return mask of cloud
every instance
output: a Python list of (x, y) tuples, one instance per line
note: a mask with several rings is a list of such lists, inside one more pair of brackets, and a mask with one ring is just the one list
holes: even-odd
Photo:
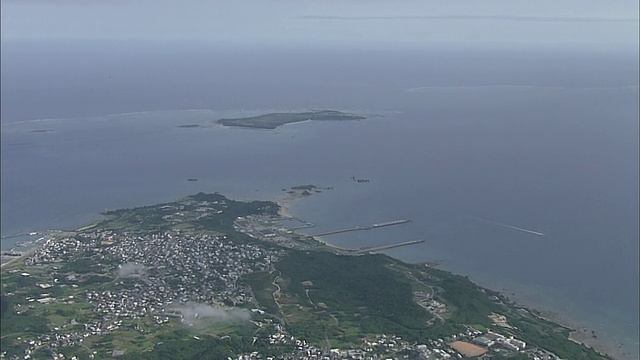
[(145, 268), (143, 265), (136, 263), (125, 263), (118, 266), (117, 272), (118, 276), (126, 278), (127, 277), (137, 276), (141, 275), (145, 273)]
[(419, 15), (413, 16), (344, 16), (322, 15), (304, 15), (296, 18), (306, 20), (485, 20), (539, 22), (584, 22), (588, 23), (595, 22), (627, 22), (638, 23), (640, 19), (624, 18), (581, 17), (561, 17), (529, 16), (477, 15), (424, 16)]
[(465, 1), (461, 2), (412, 0), (398, 2), (378, 1), (363, 2), (355, 0), (302, 1), (289, 0), (270, 2), (251, 0), (236, 2), (195, 0), (185, 4), (171, 0), (117, 0), (97, 1), (63, 0), (52, 1), (38, 0), (3, 1), (0, 24), (2, 40), (85, 40), (93, 42), (102, 40), (163, 41), (195, 41), (207, 44), (266, 46), (340, 47), (359, 47), (386, 48), (403, 46), (431, 48), (435, 44), (458, 44), (485, 47), (500, 44), (507, 46), (560, 46), (566, 50), (566, 44), (572, 44), (581, 48), (594, 46), (609, 48), (613, 47), (636, 48), (638, 41), (638, 2), (625, 0), (603, 1), (566, 0), (561, 2), (550, 0), (537, 1), (507, 0)]
[(238, 308), (227, 309), (220, 307), (216, 307), (200, 303), (187, 303), (175, 308), (175, 309), (181, 313), (183, 323), (190, 325), (199, 325), (208, 322), (242, 322), (249, 321), (251, 317), (250, 312), (244, 309), (236, 309)]

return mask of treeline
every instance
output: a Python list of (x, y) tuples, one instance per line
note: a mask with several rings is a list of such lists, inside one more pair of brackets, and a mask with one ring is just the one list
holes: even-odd
[(253, 345), (252, 331), (236, 333), (221, 337), (200, 334), (196, 336), (190, 331), (186, 329), (178, 329), (169, 333), (158, 336), (157, 340), (159, 340), (152, 349), (142, 352), (127, 352), (119, 359), (126, 360), (164, 360), (168, 359), (175, 360), (199, 359), (204, 360), (210, 359), (213, 360), (233, 358), (240, 354), (257, 351), (266, 356), (276, 356), (284, 351), (288, 351), (292, 350), (292, 345), (286, 346), (273, 345), (262, 341), (257, 341)]
[[(292, 252), (292, 253), (281, 260), (275, 267), (292, 280), (289, 289), (298, 299), (299, 303), (307, 303), (304, 282), (309, 280), (314, 284), (306, 286), (313, 301), (325, 303), (331, 312), (340, 312), (358, 324), (362, 333), (376, 333), (397, 334), (408, 340), (416, 340), (435, 335), (440, 331), (426, 324), (432, 317), (413, 301), (413, 294), (411, 286), (401, 279), (399, 275), (387, 267), (389, 259), (383, 255), (347, 256), (340, 256), (327, 252)], [(297, 335), (295, 327), (291, 330)]]
[(3, 294), (3, 295), (0, 296), (0, 318), (4, 318), (5, 316), (9, 314), (9, 312), (8, 312), (10, 308), (11, 302), (9, 298)]
[(601, 356), (593, 350), (576, 343), (568, 340), (569, 333), (568, 330), (561, 330), (558, 326), (555, 331), (549, 331), (549, 326), (544, 326), (540, 323), (536, 323), (525, 319), (513, 319), (513, 324), (528, 342), (550, 351), (562, 358), (569, 359), (601, 360), (610, 358)]
[(504, 307), (489, 298), (488, 294), (479, 291), (478, 286), (474, 284), (469, 280), (463, 277), (450, 274), (438, 284), (446, 291), (442, 295), (448, 303), (456, 308), (451, 318), (454, 322), (468, 324), (479, 324), (489, 328), (493, 323), (488, 316), (493, 313), (500, 313), (504, 312)]
[(227, 338), (223, 340), (217, 337), (202, 335), (199, 340), (195, 338), (190, 334), (186, 332), (180, 332), (180, 336), (159, 342), (155, 345), (152, 351), (125, 353), (120, 359), (142, 360), (169, 359), (177, 360), (188, 359), (209, 359), (213, 360), (222, 359), (226, 359), (239, 353), (241, 349), (247, 345), (237, 336)]
[(3, 295), (0, 297), (1, 319), (1, 325), (3, 338), (0, 342), (0, 350), (6, 358), (22, 358), (27, 345), (22, 341), (18, 340), (20, 335), (29, 334), (46, 334), (50, 332), (45, 317), (37, 315), (25, 314), (16, 314), (14, 311), (14, 304), (9, 296)]

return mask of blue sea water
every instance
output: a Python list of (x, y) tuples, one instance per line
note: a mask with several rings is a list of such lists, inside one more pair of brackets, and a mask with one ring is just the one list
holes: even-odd
[[(2, 176), (2, 236), (40, 229), (77, 227), (93, 220), (103, 210), (169, 201), (200, 191), (217, 191), (239, 199), (275, 199), (283, 196), (282, 188), (309, 183), (334, 188), (290, 204), (293, 213), (317, 225), (309, 233), (402, 218), (414, 220), (410, 224), (325, 237), (327, 241), (346, 247), (370, 246), (420, 238), (426, 242), (385, 252), (408, 262), (442, 261), (441, 267), (532, 304), (561, 314), (575, 324), (592, 328), (604, 339), (637, 357), (638, 331), (638, 98), (637, 73), (623, 55), (475, 53), (449, 52), (400, 53), (290, 53), (272, 50), (259, 64), (251, 57), (233, 63), (234, 54), (193, 48), (193, 58), (168, 51), (168, 57), (150, 67), (98, 61), (93, 72), (81, 66), (66, 79), (60, 72), (73, 64), (63, 64), (64, 52), (51, 50), (54, 72), (39, 69), (41, 58), (28, 58), (22, 67), (16, 60), (24, 51), (17, 48), (15, 58), (3, 59)], [(226, 128), (210, 124), (213, 119), (295, 109), (334, 108), (370, 115), (367, 120), (346, 122), (306, 122), (268, 131)], [(541, 232), (543, 237), (491, 224), (479, 218)], [(194, 67), (163, 74), (183, 59)], [(208, 124), (200, 128), (179, 128), (186, 124)], [(354, 183), (351, 177), (371, 179), (368, 183)], [(46, 83), (55, 100), (47, 99)], [(130, 112), (111, 116), (88, 115)], [(193, 108), (216, 110), (166, 110)], [(37, 122), (34, 118), (59, 118)]]

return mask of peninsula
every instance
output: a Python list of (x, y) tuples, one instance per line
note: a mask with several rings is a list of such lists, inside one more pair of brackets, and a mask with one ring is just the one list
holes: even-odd
[[(499, 293), (474, 284), (469, 279), (422, 264), (408, 264), (378, 253), (382, 248), (345, 249), (329, 246), (288, 226), (292, 218), (285, 216), (277, 203), (266, 201), (237, 202), (220, 194), (199, 193), (174, 202), (107, 212), (104, 220), (77, 230), (44, 236), (38, 248), (2, 268), (1, 357), (8, 359), (269, 359), (383, 359), (387, 358), (440, 359), (482, 356), (489, 359), (610, 359), (602, 354), (568, 339), (571, 329), (542, 318)], [(411, 245), (420, 241), (408, 241), (391, 246)]]
[(314, 111), (272, 113), (249, 117), (242, 118), (220, 119), (215, 122), (224, 126), (264, 129), (275, 129), (280, 126), (291, 123), (307, 121), (337, 121), (360, 120), (366, 119), (366, 116), (346, 113), (334, 110), (312, 110)]

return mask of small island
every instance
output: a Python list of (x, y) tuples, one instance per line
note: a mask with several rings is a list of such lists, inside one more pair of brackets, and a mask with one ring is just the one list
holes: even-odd
[(274, 129), (286, 124), (307, 121), (337, 121), (360, 120), (366, 119), (366, 116), (346, 113), (334, 110), (313, 110), (315, 111), (295, 112), (271, 113), (262, 115), (242, 118), (222, 119), (217, 120), (216, 123), (226, 126), (265, 129)]
[(363, 179), (357, 178), (354, 176), (352, 176), (351, 179), (353, 182), (362, 183), (369, 183), (370, 181), (370, 179)]
[(293, 199), (303, 196), (309, 196), (315, 193), (320, 193), (324, 190), (333, 190), (333, 187), (319, 187), (310, 183), (309, 185), (301, 185), (293, 186), (289, 189), (281, 189), (288, 193)]

